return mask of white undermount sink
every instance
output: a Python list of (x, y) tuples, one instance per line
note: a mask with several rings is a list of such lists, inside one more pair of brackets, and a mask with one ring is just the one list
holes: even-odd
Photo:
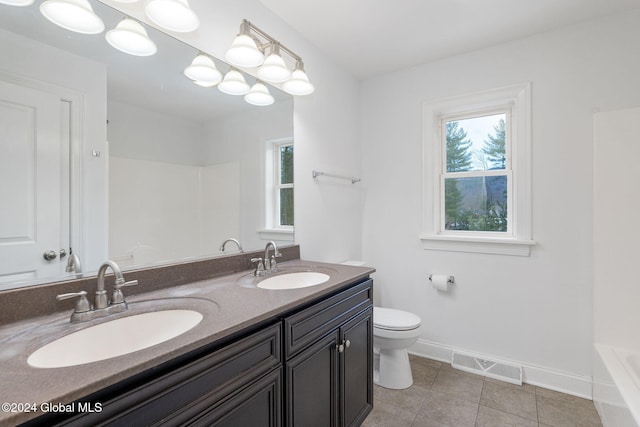
[(318, 272), (305, 271), (303, 272), (295, 272), (278, 275), (270, 277), (261, 281), (256, 286), (263, 289), (280, 290), (295, 289), (313, 286), (324, 283), (331, 277), (326, 274)]
[(176, 309), (155, 311), (123, 317), (83, 329), (62, 337), (39, 348), (30, 355), (27, 361), (30, 366), (40, 368), (56, 368), (74, 366), (117, 357), (150, 347), (181, 335), (196, 326), (203, 318), (202, 314), (194, 310)]

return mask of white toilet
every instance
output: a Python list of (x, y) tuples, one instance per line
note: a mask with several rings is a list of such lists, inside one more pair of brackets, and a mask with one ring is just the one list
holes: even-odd
[(405, 311), (387, 308), (373, 307), (373, 316), (374, 358), (374, 383), (389, 389), (402, 389), (410, 387), (413, 382), (412, 374), (407, 349), (416, 342), (421, 333), (421, 319), (417, 315)]

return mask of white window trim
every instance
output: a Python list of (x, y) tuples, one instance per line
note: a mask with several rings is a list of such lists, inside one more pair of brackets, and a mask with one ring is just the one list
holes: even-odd
[(278, 139), (271, 139), (264, 141), (263, 147), (264, 147), (262, 160), (263, 174), (265, 181), (262, 206), (264, 222), (264, 228), (257, 230), (261, 240), (294, 241), (294, 226), (281, 226), (277, 225), (278, 196), (276, 192), (278, 165), (276, 164), (277, 156), (276, 152), (280, 146), (294, 143), (292, 138), (280, 138)]
[[(526, 83), (432, 101), (425, 102), (423, 106), (424, 118), (423, 157), (423, 231), (420, 237), (424, 249), (509, 255), (529, 256), (531, 246), (536, 245), (532, 238), (531, 215), (531, 83)], [(509, 108), (511, 112), (511, 166), (513, 175), (511, 181), (511, 204), (513, 208), (511, 233), (505, 236), (499, 236), (494, 233), (447, 233), (441, 231), (442, 202), (440, 176), (442, 169), (442, 144), (440, 127), (441, 117), (499, 108)]]

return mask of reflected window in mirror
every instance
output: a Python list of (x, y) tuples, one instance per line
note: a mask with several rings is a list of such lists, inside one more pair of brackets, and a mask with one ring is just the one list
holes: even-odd
[(266, 232), (281, 233), (292, 233), (294, 225), (294, 152), (293, 139), (289, 138), (267, 140), (264, 146), (265, 173), (264, 177), (265, 187), (264, 207)]

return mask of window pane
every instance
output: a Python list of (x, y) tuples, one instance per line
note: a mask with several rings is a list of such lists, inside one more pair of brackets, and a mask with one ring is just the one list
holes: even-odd
[(507, 176), (489, 176), (485, 177), (461, 178), (445, 178), (445, 230), (453, 230), (484, 231), (507, 232)]
[(502, 113), (446, 122), (446, 164), (447, 172), (497, 170), (506, 168), (505, 127), (506, 114)]
[(281, 175), (280, 178), (281, 184), (289, 184), (293, 183), (293, 145), (289, 145), (285, 146), (280, 146), (280, 171)]
[(292, 188), (284, 188), (280, 190), (280, 226), (294, 226), (294, 203), (293, 205), (294, 189)]

